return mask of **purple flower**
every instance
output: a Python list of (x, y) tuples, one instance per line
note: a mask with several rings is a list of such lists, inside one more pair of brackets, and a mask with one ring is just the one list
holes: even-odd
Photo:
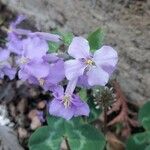
[(43, 111), (39, 111), (38, 109), (37, 114), (37, 115), (41, 123), (45, 122), (44, 114)]
[(44, 60), (40, 61), (33, 60), (28, 63), (25, 65), (23, 65), (19, 71), (18, 75), (20, 79), (25, 80), (23, 81), (27, 80), (30, 84), (34, 84), (39, 85), (45, 89), (43, 90), (52, 90), (54, 86), (55, 86), (64, 79), (65, 75), (64, 74), (64, 61), (62, 59), (58, 59), (57, 61), (50, 63)]
[(31, 62), (36, 61), (42, 61), (44, 56), (46, 56), (46, 54), (48, 50), (48, 45), (46, 41), (39, 38), (40, 37), (36, 37), (30, 38), (30, 37), (28, 38), (23, 40), (22, 43), (22, 52), (17, 61), (17, 64), (21, 67)]
[(15, 34), (8, 34), (7, 40), (8, 42), (7, 41), (6, 46), (9, 51), (14, 53), (18, 55), (22, 55), (21, 54), (23, 50), (22, 40), (18, 38), (19, 37)]
[(18, 26), (22, 21), (26, 19), (26, 17), (22, 15), (21, 15), (15, 20), (17, 21), (12, 22), (10, 25), (9, 30), (9, 34), (13, 34), (11, 33), (19, 35), (25, 35), (29, 37), (33, 37), (35, 36), (47, 41), (59, 42), (60, 41), (60, 37), (59, 35), (43, 32), (31, 32), (30, 30), (17, 28), (17, 24)]
[(50, 64), (49, 69), (50, 70), (48, 76), (45, 78), (43, 78), (43, 83), (44, 81), (43, 86), (44, 90), (48, 90), (52, 91), (53, 87), (54, 87), (65, 78), (64, 63), (64, 61), (60, 59), (57, 60), (57, 61)]
[(47, 42), (44, 40), (38, 37), (30, 37), (26, 39), (24, 39), (22, 45), (23, 43), (23, 56), (27, 58), (28, 59), (40, 59), (44, 56), (45, 56), (48, 51), (49, 48)]
[(50, 102), (49, 107), (49, 113), (52, 115), (56, 116), (61, 117), (67, 120), (71, 119), (73, 117), (82, 116), (80, 115), (88, 116), (90, 111), (88, 106), (85, 102), (81, 100), (79, 96), (74, 94), (73, 93), (74, 90), (76, 85), (77, 79), (76, 79), (69, 81), (65, 93), (63, 87), (58, 86), (60, 87), (55, 88), (55, 91), (53, 91), (54, 99)]
[(27, 34), (30, 36), (37, 36), (47, 41), (58, 42), (60, 42), (60, 36), (55, 34), (48, 33), (44, 32), (34, 32)]
[(108, 46), (103, 46), (92, 55), (90, 52), (90, 49), (89, 44), (87, 40), (81, 37), (75, 37), (69, 47), (68, 54), (71, 56), (76, 59), (66, 61), (65, 64), (65, 74), (68, 80), (72, 80), (72, 79), (80, 76), (85, 75), (87, 76), (88, 84), (91, 86), (96, 85), (100, 85), (105, 86), (109, 79), (110, 74), (111, 75), (115, 68), (118, 60), (118, 56), (117, 53), (112, 47)]
[(4, 76), (5, 75), (6, 75), (11, 79), (13, 79), (14, 78), (16, 73), (16, 69), (12, 68), (9, 62), (10, 51), (9, 53), (9, 51), (4, 49), (3, 51), (0, 47), (0, 76), (1, 80)]
[(35, 84), (35, 83), (42, 82), (42, 79), (48, 76), (50, 70), (49, 68), (49, 64), (45, 62), (41, 61), (31, 60), (33, 61), (28, 62), (27, 64), (22, 66), (18, 73), (19, 78), (25, 81), (26, 80), (28, 80), (31, 84), (31, 82)]

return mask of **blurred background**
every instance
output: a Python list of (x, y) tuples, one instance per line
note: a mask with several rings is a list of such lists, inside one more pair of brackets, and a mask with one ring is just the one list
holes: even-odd
[[(133, 100), (140, 105), (147, 101), (150, 96), (150, 30), (150, 0), (0, 0), (0, 26), (6, 25), (19, 14), (25, 14), (27, 17), (26, 25), (39, 30), (44, 31), (49, 31), (55, 28), (57, 28), (63, 31), (70, 31), (77, 35), (86, 36), (90, 31), (94, 30), (99, 27), (103, 29), (106, 35), (105, 38), (105, 44), (109, 44), (117, 50), (119, 54), (119, 61), (117, 74), (117, 78), (120, 83), (122, 88), (129, 100)], [(1, 31), (0, 36), (1, 38), (3, 35)]]

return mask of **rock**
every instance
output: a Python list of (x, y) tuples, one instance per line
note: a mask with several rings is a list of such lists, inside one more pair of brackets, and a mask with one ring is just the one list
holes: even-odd
[(23, 150), (23, 149), (20, 145), (18, 141), (16, 133), (11, 129), (8, 127), (4, 126), (0, 126), (0, 142), (1, 140), (0, 145), (0, 150)]
[(123, 1), (123, 0), (110, 1), (100, 0), (99, 1), (93, 0), (73, 0), (75, 1), (65, 0), (58, 1), (54, 0), (33, 0), (35, 1), (27, 0), (0, 0), (5, 4), (12, 10), (20, 13), (24, 13), (30, 17), (30, 22), (36, 22), (36, 27), (42, 31), (50, 29), (56, 27), (61, 28), (61, 30), (74, 32), (77, 35), (86, 35), (90, 31), (94, 30), (98, 27), (103, 27), (107, 34), (106, 38), (105, 43), (111, 45), (118, 51), (119, 55), (118, 73), (118, 78), (124, 91), (128, 97), (132, 100), (136, 100), (138, 103), (142, 103), (147, 100), (150, 95), (150, 79), (149, 81), (150, 73), (150, 44), (149, 39), (150, 31), (149, 16), (150, 12), (149, 8), (150, 4), (147, 0), (142, 1), (136, 0), (131, 1), (127, 0)]

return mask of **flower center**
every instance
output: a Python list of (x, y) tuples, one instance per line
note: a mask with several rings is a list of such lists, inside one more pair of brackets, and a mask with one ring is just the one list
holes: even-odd
[(39, 79), (38, 79), (40, 86), (43, 86), (45, 82), (45, 80), (41, 78)]
[(88, 58), (85, 62), (86, 65), (90, 66), (94, 65), (94, 64), (93, 60), (89, 59)]
[(20, 63), (23, 64), (28, 64), (26, 63), (30, 60), (27, 58), (23, 57), (20, 59)]
[(66, 108), (70, 107), (71, 103), (70, 97), (71, 99), (71, 97), (67, 95), (66, 94), (63, 98), (63, 103), (65, 107)]

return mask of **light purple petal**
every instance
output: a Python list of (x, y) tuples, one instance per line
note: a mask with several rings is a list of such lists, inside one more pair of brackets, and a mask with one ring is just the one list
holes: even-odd
[(22, 22), (22, 21), (26, 19), (27, 18), (23, 15), (19, 15), (16, 20), (16, 21), (13, 22), (9, 25), (14, 28), (15, 27)]
[(83, 116), (88, 116), (90, 111), (89, 106), (86, 104), (88, 103), (86, 103), (80, 99), (81, 98), (77, 95), (74, 95), (72, 96), (73, 100), (72, 102), (75, 108), (74, 114), (75, 118), (77, 116), (85, 115)]
[(43, 32), (35, 32), (28, 34), (31, 36), (39, 36), (39, 37), (48, 41), (59, 42), (60, 40), (60, 36), (56, 34), (54, 34)]
[(86, 58), (90, 57), (91, 53), (90, 55), (90, 49), (88, 41), (82, 37), (76, 37), (74, 38), (73, 39), (73, 40), (69, 47), (68, 51), (69, 55), (77, 59), (82, 58)]
[(116, 65), (118, 61), (118, 55), (117, 53), (112, 47), (108, 46), (103, 46), (103, 47), (95, 52), (94, 55), (93, 59), (97, 66), (101, 67), (103, 69), (108, 73), (111, 74), (115, 68)]
[(16, 73), (16, 69), (12, 68), (4, 67), (3, 70), (5, 75), (7, 75), (10, 79), (11, 80), (15, 78)]
[(30, 84), (39, 85), (39, 81), (37, 80), (38, 79), (33, 76), (29, 76), (27, 80)]
[(56, 99), (54, 99), (50, 102), (49, 107), (49, 113), (52, 115), (64, 118), (64, 119), (68, 120), (72, 118), (74, 114), (74, 108), (70, 107), (71, 108), (65, 108), (63, 104), (64, 103), (60, 103), (62, 102)]
[(43, 57), (44, 61), (46, 61), (50, 63), (53, 63), (59, 60), (60, 58), (56, 56), (56, 53), (50, 53), (52, 54), (47, 54)]
[(9, 58), (10, 52), (6, 50), (1, 50), (0, 48), (0, 62), (7, 60)]
[(8, 39), (8, 41), (6, 45), (8, 50), (11, 52), (15, 53), (19, 55), (21, 54), (23, 49), (22, 40), (19, 39), (16, 34), (12, 33), (8, 34), (7, 41)]
[(46, 41), (39, 39), (41, 38), (35, 37), (33, 38), (29, 38), (24, 40), (23, 43), (24, 56), (28, 58), (32, 59), (36, 58), (39, 59), (46, 55), (46, 53), (48, 50), (48, 45)]
[(64, 63), (62, 60), (60, 60), (55, 63), (50, 64), (49, 69), (49, 71), (50, 69), (49, 74), (47, 78), (47, 82), (49, 82), (53, 84), (56, 84), (64, 79), (65, 76)]
[(83, 103), (83, 105), (78, 107), (77, 106), (74, 114), (75, 118), (77, 116), (83, 116), (81, 115), (85, 116), (89, 116), (90, 111), (89, 106), (85, 103)]
[(21, 68), (18, 73), (19, 80), (20, 79), (24, 81), (28, 79), (30, 75), (29, 74), (28, 72), (25, 68)]
[(109, 74), (103, 70), (99, 67), (93, 67), (87, 72), (88, 80), (89, 85), (94, 86), (94, 85), (98, 85), (105, 86), (107, 83), (109, 79)]
[(4, 78), (4, 74), (2, 70), (0, 70), (0, 79), (3, 79)]
[(29, 73), (30, 74), (38, 79), (42, 78), (46, 78), (44, 77), (48, 76), (50, 69), (49, 68), (49, 64), (47, 63), (41, 62), (43, 63), (39, 62), (34, 62), (36, 61), (28, 63), (27, 68), (27, 69)]
[(27, 35), (31, 33), (31, 31), (29, 30), (24, 29), (14, 28), (13, 31), (15, 34), (20, 35)]
[(52, 92), (53, 92), (53, 96), (57, 99), (62, 99), (64, 95), (64, 88), (63, 87), (59, 85), (60, 86), (55, 86), (55, 87)]
[(74, 78), (68, 82), (65, 92), (65, 95), (72, 95), (76, 87), (77, 82), (78, 78)]
[(81, 61), (77, 60), (69, 60), (65, 62), (65, 75), (68, 80), (71, 80), (72, 79), (80, 76), (83, 75), (84, 71), (86, 67), (86, 65), (84, 65)]
[(79, 87), (85, 88), (89, 89), (91, 87), (88, 82), (88, 78), (86, 74), (79, 76), (77, 84)]

